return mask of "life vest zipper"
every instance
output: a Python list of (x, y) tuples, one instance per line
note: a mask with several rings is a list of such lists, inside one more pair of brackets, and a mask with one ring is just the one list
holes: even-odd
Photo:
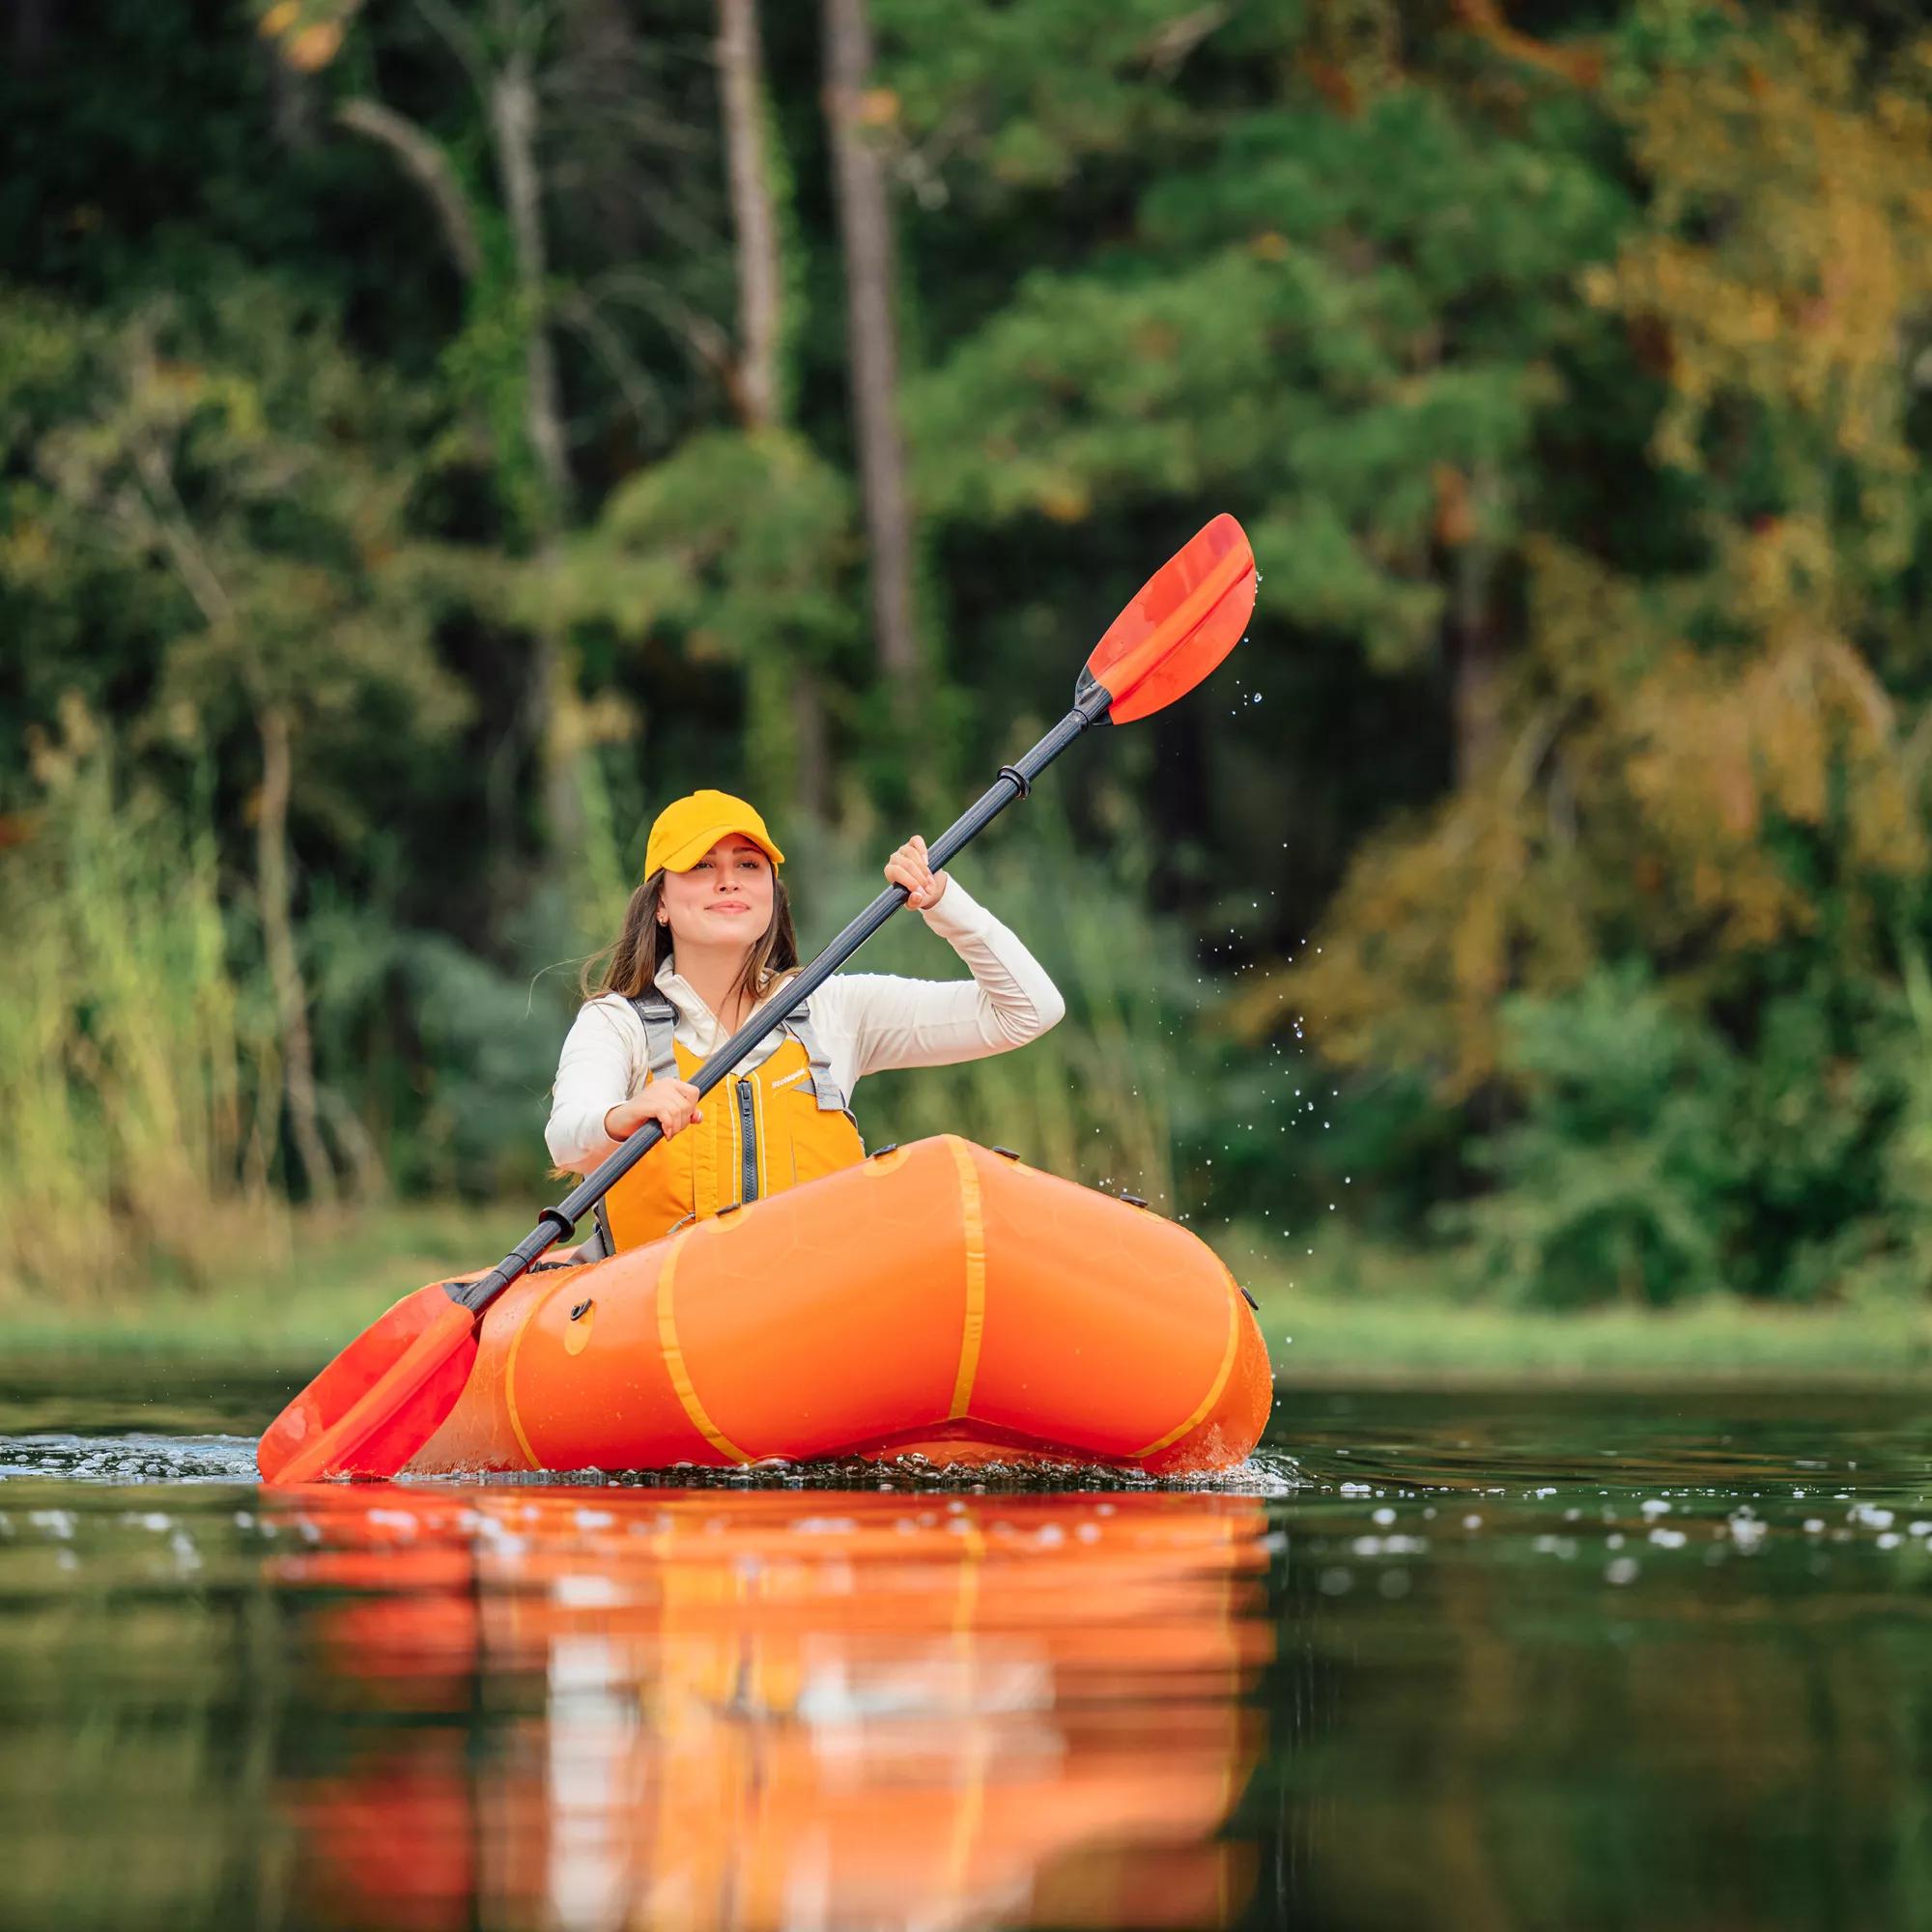
[(754, 1113), (754, 1099), (750, 1079), (739, 1079), (736, 1084), (736, 1094), (741, 1128), (741, 1202), (750, 1202), (758, 1199), (758, 1152)]

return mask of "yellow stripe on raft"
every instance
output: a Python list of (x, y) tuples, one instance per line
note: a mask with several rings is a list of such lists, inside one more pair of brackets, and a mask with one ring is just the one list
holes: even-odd
[(1131, 1453), (1133, 1461), (1143, 1459), (1167, 1447), (1204, 1421), (1219, 1400), (1226, 1386), (1236, 1359), (1239, 1336), (1240, 1293), (1230, 1275), (1226, 1282), (1229, 1307), (1229, 1329), (1224, 1353), (1217, 1372), (1207, 1393), (1193, 1411), (1179, 1424), (1148, 1445)]
[[(537, 1470), (542, 1466), (526, 1436), (518, 1408), (515, 1390), (515, 1377), (518, 1359), (524, 1341), (533, 1324), (534, 1308), (529, 1317), (519, 1323), (506, 1357), (502, 1385), (504, 1408), (516, 1440), (530, 1469)], [(548, 1293), (539, 1300), (537, 1307), (550, 1298)], [(551, 1295), (558, 1291), (554, 1287)]]
[(985, 1320), (986, 1251), (983, 1202), (979, 1175), (967, 1143), (950, 1136), (947, 1141), (959, 1179), (965, 1280), (965, 1297), (961, 1348), (948, 1420), (956, 1420), (966, 1416), (980, 1361)]
[(676, 1333), (673, 1306), (675, 1273), (680, 1252), (696, 1229), (688, 1228), (673, 1238), (658, 1274), (656, 1298), (659, 1337), (665, 1362), (674, 1390), (689, 1419), (713, 1447), (737, 1463), (748, 1463), (753, 1459), (721, 1432), (710, 1418), (696, 1393)]

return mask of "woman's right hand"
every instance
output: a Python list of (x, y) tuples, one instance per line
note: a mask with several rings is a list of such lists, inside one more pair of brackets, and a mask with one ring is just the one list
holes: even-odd
[(606, 1134), (614, 1141), (625, 1141), (648, 1121), (657, 1120), (666, 1138), (673, 1136), (690, 1123), (702, 1121), (698, 1089), (684, 1080), (655, 1080), (650, 1081), (641, 1094), (608, 1110), (604, 1122)]

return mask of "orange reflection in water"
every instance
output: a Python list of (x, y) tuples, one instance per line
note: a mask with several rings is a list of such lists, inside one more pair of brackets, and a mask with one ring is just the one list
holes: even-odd
[(291, 1793), (316, 1879), (340, 1921), (434, 1927), (503, 1920), (561, 1927), (1056, 1924), (1218, 1925), (1240, 1911), (1253, 1880), (1247, 1849), (1215, 1836), (1259, 1756), (1261, 1714), (1246, 1695), (1272, 1647), (1262, 1597), (1264, 1515), (1253, 1499), (1207, 1494), (972, 1495), (776, 1491), (496, 1491), (441, 1494), (389, 1486), (302, 1492), (286, 1506), (308, 1548), (278, 1566), (287, 1586), (355, 1592), (319, 1613), (327, 1702), (387, 1719), (355, 1727), (346, 1768), (301, 1780)]

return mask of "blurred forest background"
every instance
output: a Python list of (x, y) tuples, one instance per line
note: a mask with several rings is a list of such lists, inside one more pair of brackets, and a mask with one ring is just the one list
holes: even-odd
[[(1009, 1061), (868, 1082), (860, 1106), (873, 1142), (949, 1125), (1183, 1213), (1244, 1264), (1544, 1306), (1658, 1305), (1718, 1290), (1774, 1301), (1922, 1302), (1932, 1258), (1932, 41), (1910, 0), (1782, 6), (1725, 0), (13, 0), (0, 89), (0, 1283), (88, 1292), (213, 1276), (334, 1212), (451, 1194), (527, 1209), (546, 1197), (540, 1124), (581, 958), (611, 933), (658, 805), (699, 782), (750, 791), (781, 836), (809, 950), (870, 895), (892, 842), (940, 826), (1065, 705), (1084, 652), (1143, 579), (1215, 511), (1241, 517), (1264, 576), (1250, 642), (1187, 704), (1081, 747), (958, 867), (1061, 979), (1069, 1021)], [(952, 958), (909, 920), (858, 963), (943, 975)]]

